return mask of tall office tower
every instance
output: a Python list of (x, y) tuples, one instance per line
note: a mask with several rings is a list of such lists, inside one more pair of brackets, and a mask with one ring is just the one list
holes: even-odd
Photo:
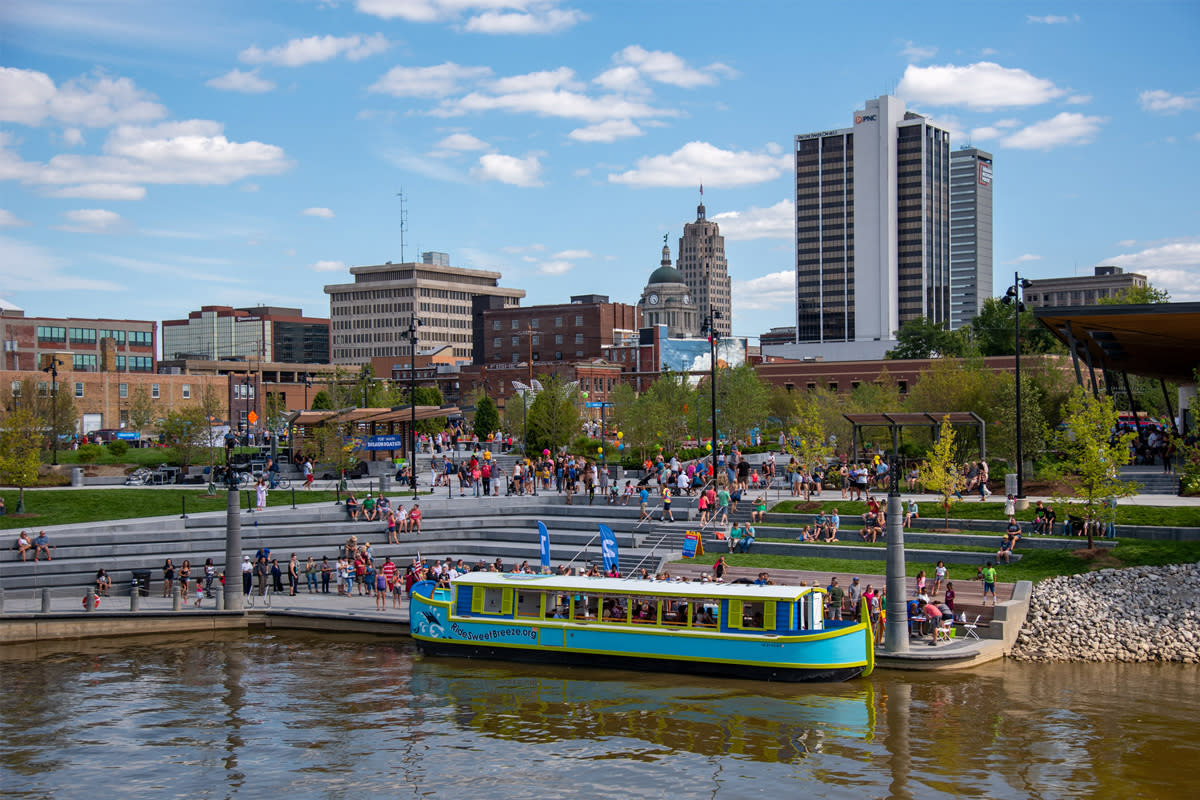
[(877, 358), (889, 349), (901, 324), (920, 316), (944, 323), (950, 320), (949, 134), (920, 115), (906, 111), (903, 101), (884, 95), (855, 112), (854, 127), (795, 136), (797, 343), (834, 346), (804, 348), (804, 353), (846, 358)]
[(979, 312), (986, 298), (992, 295), (993, 266), (992, 177), (993, 164), (992, 155), (976, 148), (964, 148), (951, 154), (951, 328), (956, 329), (969, 323)]
[(481, 298), (492, 297), (497, 307), (517, 306), (526, 291), (501, 287), (499, 272), (438, 265), (435, 252), (432, 263), (409, 263), (351, 267), (352, 283), (325, 285), (324, 290), (330, 297), (330, 322), (332, 338), (332, 363), (340, 365), (362, 365), (377, 357), (408, 356), (412, 349), (408, 328), (410, 318), (418, 318), (417, 351), (449, 345), (455, 358), (468, 359), (472, 358), (476, 311)]
[(719, 336), (728, 337), (731, 332), (731, 284), (724, 247), (724, 238), (720, 233), (718, 223), (706, 220), (706, 210), (702, 201), (697, 208), (697, 217), (695, 222), (685, 224), (684, 232), (679, 241), (677, 268), (682, 273), (690, 294), (692, 303), (699, 311), (701, 322), (709, 314), (710, 306), (721, 313), (714, 326)]

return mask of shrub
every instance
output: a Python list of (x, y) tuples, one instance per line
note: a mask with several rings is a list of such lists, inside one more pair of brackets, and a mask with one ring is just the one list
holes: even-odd
[(81, 463), (86, 463), (90, 464), (98, 461), (102, 454), (102, 450), (101, 445), (90, 443), (79, 447), (77, 451), (78, 458)]
[(108, 451), (111, 456), (115, 458), (122, 458), (127, 454), (129, 447), (128, 443), (120, 438), (109, 443), (107, 446)]

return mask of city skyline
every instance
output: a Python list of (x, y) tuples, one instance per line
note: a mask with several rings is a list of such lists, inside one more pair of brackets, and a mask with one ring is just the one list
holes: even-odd
[[(951, 132), (951, 148), (978, 145), (1002, 163), (995, 188), (995, 280), (1002, 284), (1015, 268), (1032, 279), (1089, 274), (1098, 263), (1142, 273), (1177, 300), (1200, 300), (1200, 225), (1187, 178), (1200, 168), (1200, 92), (1190, 77), (1200, 73), (1192, 40), (1200, 15), (1190, 3), (1158, 3), (1132, 15), (1120, 8), (967, 7), (937, 18), (914, 18), (887, 4), (869, 4), (864, 14), (767, 2), (738, 9), (734, 22), (714, 25), (720, 6), (700, 3), (681, 15), (670, 6), (522, 0), (299, 0), (208, 4), (52, 1), (8, 3), (0, 12), (0, 187), (0, 297), (33, 315), (173, 319), (200, 305), (284, 305), (327, 316), (326, 284), (349, 281), (349, 267), (419, 260), (421, 250), (447, 251), (454, 266), (499, 271), (503, 285), (526, 290), (525, 304), (559, 303), (574, 293), (608, 294), (615, 302), (636, 303), (663, 234), (678, 237), (704, 191), (709, 219), (721, 225), (732, 279), (733, 336), (754, 336), (795, 320), (791, 141), (798, 133), (848, 127), (861, 100), (889, 91)], [(406, 196), (405, 252), (400, 248), (401, 190)], [(805, 36), (813, 30), (845, 30), (846, 36)]]

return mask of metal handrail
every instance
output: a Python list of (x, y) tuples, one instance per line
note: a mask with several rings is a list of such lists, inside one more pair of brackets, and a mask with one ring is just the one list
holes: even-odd
[(579, 555), (586, 551), (595, 540), (601, 535), (597, 531), (588, 541), (571, 559), (565, 567), (569, 569)]

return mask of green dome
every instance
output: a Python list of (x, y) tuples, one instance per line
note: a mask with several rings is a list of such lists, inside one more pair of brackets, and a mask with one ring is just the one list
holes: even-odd
[(651, 275), (647, 284), (681, 283), (680, 284), (686, 283), (684, 277), (678, 269), (670, 266), (660, 266)]

